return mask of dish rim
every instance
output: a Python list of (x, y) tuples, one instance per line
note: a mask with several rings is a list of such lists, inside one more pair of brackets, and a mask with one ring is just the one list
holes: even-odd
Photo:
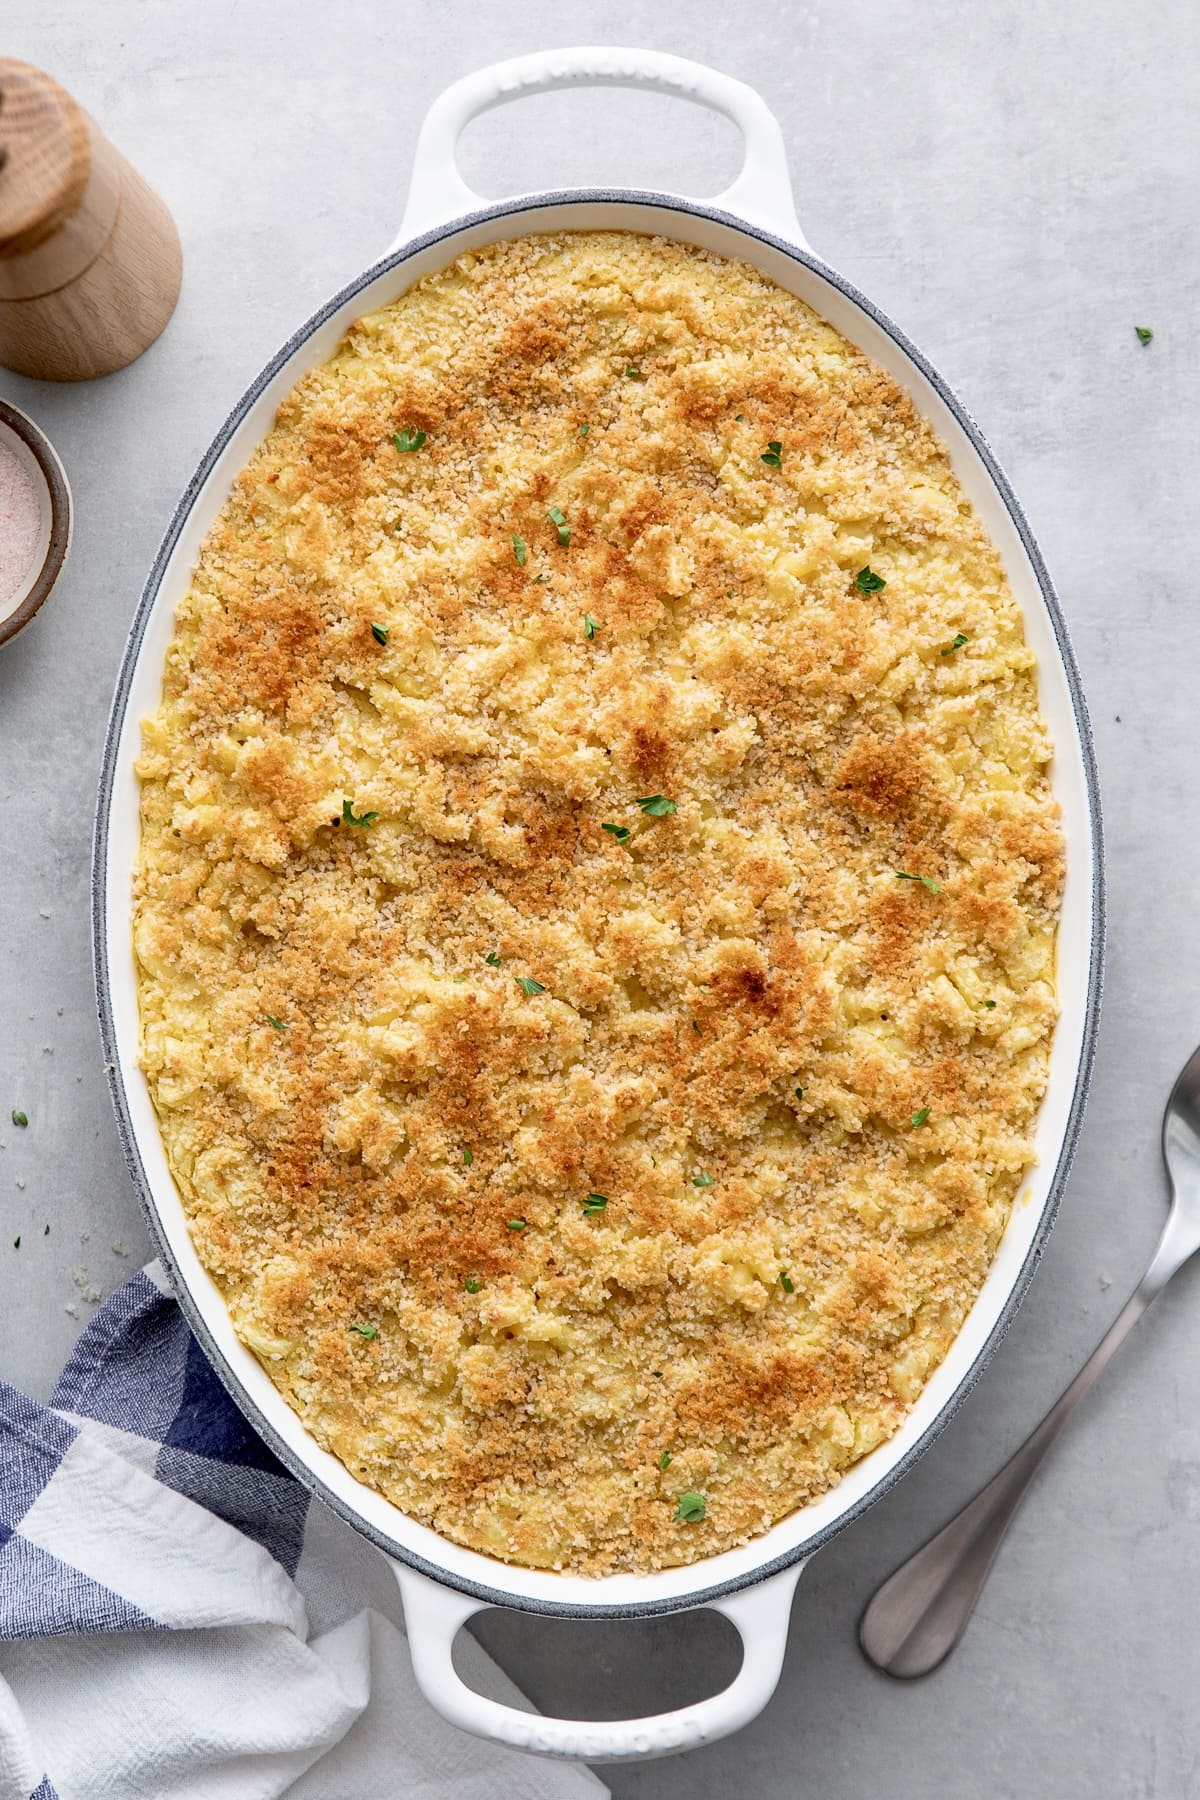
[[(1102, 820), (1092, 731), (1072, 646), (1049, 572), (1013, 488), (972, 415), (916, 344), (856, 286), (807, 248), (719, 207), (652, 190), (575, 188), (509, 198), (460, 214), (397, 246), (343, 286), (292, 333), (249, 384), (216, 433), (174, 509), (141, 595), (124, 651), (105, 736), (93, 845), (93, 950), (99, 1021), (118, 1133), (151, 1235), (189, 1325), (237, 1404), (291, 1475), (388, 1556), (479, 1602), (556, 1617), (645, 1617), (704, 1606), (804, 1562), (890, 1491), (954, 1418), (1007, 1334), (1046, 1246), (1075, 1153), (1093, 1069), (1103, 977), (1105, 906)], [(1007, 514), (1035, 579), (1053, 634), (1075, 725), (1090, 827), (1090, 931), (1084, 1011), (1070, 1104), (1036, 1229), (989, 1332), (961, 1378), (929, 1423), (874, 1484), (825, 1524), (780, 1553), (700, 1590), (618, 1602), (553, 1599), (521, 1592), (521, 1577), (548, 1573), (495, 1561), (498, 1576), (512, 1576), (513, 1586), (476, 1581), (422, 1556), (383, 1531), (332, 1490), (301, 1453), (285, 1442), (230, 1368), (168, 1243), (141, 1157), (126, 1094), (112, 1001), (108, 960), (108, 839), (119, 744), (143, 640), (176, 544), (229, 441), (269, 384), (339, 310), (383, 275), (463, 231), (528, 214), (583, 205), (642, 206), (720, 225), (801, 265), (863, 312), (928, 383), (964, 433)], [(723, 1552), (652, 1573), (661, 1578), (685, 1577)], [(568, 1569), (564, 1575), (580, 1583), (589, 1580)], [(457, 1552), (467, 1548), (443, 1537)]]

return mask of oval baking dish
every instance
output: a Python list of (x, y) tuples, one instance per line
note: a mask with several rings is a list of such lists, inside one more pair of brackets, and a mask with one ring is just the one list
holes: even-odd
[[(794, 1585), (807, 1559), (900, 1478), (961, 1403), (1006, 1331), (1044, 1247), (1072, 1157), (1090, 1072), (1101, 979), (1102, 913), (1100, 823), (1089, 729), (1071, 648), (1046, 569), (1013, 493), (973, 421), (920, 352), (863, 295), (810, 251), (796, 223), (780, 128), (756, 92), (699, 65), (657, 53), (591, 48), (548, 52), (494, 66), (454, 85), (435, 102), (421, 131), (407, 213), (397, 245), (320, 309), (274, 357), (228, 417), (180, 501), (146, 584), (121, 668), (104, 754), (94, 857), (94, 938), (100, 1017), (121, 1139), (156, 1241), (192, 1328), (239, 1405), (289, 1470), (392, 1559), (403, 1594), (415, 1672), (431, 1703), (461, 1727), (542, 1753), (601, 1760), (664, 1754), (740, 1728), (767, 1703), (781, 1668)], [(139, 842), (138, 723), (157, 703), (173, 617), (205, 534), (280, 403), (302, 373), (330, 357), (350, 323), (465, 252), (503, 238), (574, 227), (658, 234), (744, 261), (801, 298), (898, 381), (947, 447), (957, 477), (1001, 555), (1038, 665), (1041, 709), (1056, 748), (1050, 777), (1062, 814), (1068, 865), (1057, 956), (1060, 1015), (1036, 1138), (1037, 1157), (975, 1305), (953, 1345), (895, 1435), (850, 1468), (834, 1489), (751, 1542), (680, 1568), (592, 1579), (507, 1565), (457, 1545), (404, 1514), (316, 1444), (233, 1329), (223, 1301), (193, 1248), (138, 1060), (138, 1001), (130, 928), (131, 875)], [(464, 185), (454, 163), (458, 136), (470, 117), (526, 92), (584, 84), (648, 87), (698, 101), (734, 120), (745, 138), (745, 165), (731, 189), (710, 203), (639, 191), (575, 190), (483, 203)], [(744, 1663), (730, 1687), (700, 1703), (652, 1719), (591, 1723), (540, 1718), (483, 1698), (462, 1684), (450, 1659), (454, 1635), (470, 1614), (492, 1605), (574, 1617), (634, 1617), (713, 1605), (733, 1620), (744, 1641)]]

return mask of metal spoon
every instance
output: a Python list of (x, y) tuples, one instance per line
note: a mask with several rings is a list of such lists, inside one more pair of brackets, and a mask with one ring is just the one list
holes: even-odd
[(1032, 1479), (1079, 1402), (1087, 1394), (1130, 1331), (1179, 1268), (1200, 1248), (1200, 1052), (1197, 1048), (1177, 1078), (1164, 1112), (1162, 1146), (1172, 1192), (1169, 1216), (1154, 1255), (1139, 1285), (1081, 1370), (1015, 1455), (973, 1500), (880, 1586), (863, 1614), (858, 1637), (865, 1657), (883, 1672), (900, 1679), (930, 1673), (947, 1657), (965, 1630), (1008, 1527)]

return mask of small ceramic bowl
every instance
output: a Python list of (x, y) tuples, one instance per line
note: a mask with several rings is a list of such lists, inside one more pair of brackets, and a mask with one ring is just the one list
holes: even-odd
[(17, 457), (33, 481), (40, 508), (40, 530), (27, 573), (14, 594), (0, 600), (0, 646), (17, 635), (46, 601), (64, 567), (71, 539), (72, 505), (68, 481), (59, 457), (44, 433), (30, 418), (6, 400), (0, 399), (0, 445)]

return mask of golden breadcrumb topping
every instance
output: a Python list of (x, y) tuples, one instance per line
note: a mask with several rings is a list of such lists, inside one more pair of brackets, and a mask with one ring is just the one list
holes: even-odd
[(212, 527), (177, 619), (159, 711), (145, 724), (142, 850), (135, 897), (145, 1067), (197, 1247), (246, 1342), (319, 1442), (400, 1507), (460, 1543), (519, 1564), (595, 1573), (681, 1564), (740, 1543), (820, 1494), (896, 1428), (975, 1299), (1026, 1167), (1055, 1018), (1054, 936), (1063, 864), (1033, 663), (1001, 565), (932, 434), (897, 384), (801, 302), (747, 266), (650, 236), (561, 232), (470, 253), (354, 326), (332, 360), (301, 379)]

